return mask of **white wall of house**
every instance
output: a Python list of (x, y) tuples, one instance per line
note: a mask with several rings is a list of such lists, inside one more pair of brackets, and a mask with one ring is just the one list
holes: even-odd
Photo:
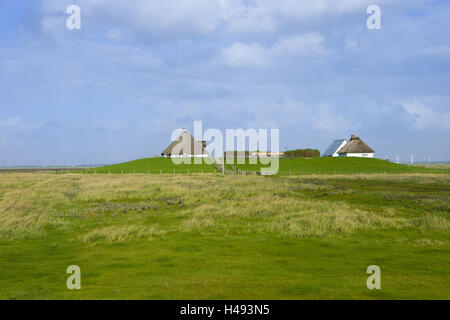
[(340, 157), (357, 157), (372, 158), (374, 157), (374, 153), (346, 153), (344, 154), (339, 154)]

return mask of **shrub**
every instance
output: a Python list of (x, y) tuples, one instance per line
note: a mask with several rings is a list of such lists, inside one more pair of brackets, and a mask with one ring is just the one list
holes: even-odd
[(295, 150), (288, 150), (284, 152), (284, 154), (285, 156), (290, 158), (299, 157), (309, 157), (311, 158), (316, 157), (320, 157), (320, 151), (316, 149), (297, 149)]

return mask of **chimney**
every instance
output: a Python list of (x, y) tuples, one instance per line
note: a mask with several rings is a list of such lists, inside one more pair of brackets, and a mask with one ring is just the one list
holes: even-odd
[(356, 137), (353, 133), (351, 136), (351, 140), (355, 139)]

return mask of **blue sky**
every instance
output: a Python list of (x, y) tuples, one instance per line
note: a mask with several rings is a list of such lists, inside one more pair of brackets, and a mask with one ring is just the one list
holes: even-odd
[[(157, 155), (169, 143), (172, 131), (182, 126), (192, 130), (194, 120), (203, 120), (203, 128), (280, 128), (280, 148), (317, 148), (323, 152), (334, 139), (347, 138), (353, 133), (358, 135), (376, 151), (376, 156), (407, 161), (412, 152), (417, 160), (450, 160), (450, 2), (427, 0), (416, 1), (314, 0), (188, 0), (141, 1), (73, 0), (28, 0), (24, 1), (0, 0), (0, 165), (103, 163), (110, 163)], [(66, 29), (67, 8), (71, 3), (81, 7), (81, 30)], [(366, 9), (371, 3), (381, 7), (381, 30), (368, 30)]]

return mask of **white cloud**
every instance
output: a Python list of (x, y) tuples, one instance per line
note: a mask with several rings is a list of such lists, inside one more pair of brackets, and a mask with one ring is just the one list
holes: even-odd
[(326, 103), (322, 103), (316, 106), (311, 117), (311, 124), (312, 128), (317, 129), (324, 132), (330, 133), (334, 133), (347, 132), (351, 129), (354, 130), (354, 124), (353, 128), (348, 120), (342, 115), (336, 112), (334, 105)]
[[(82, 30), (85, 24), (92, 26), (96, 24), (103, 24), (118, 29), (131, 29), (138, 32), (158, 37), (162, 37), (173, 34), (206, 34), (215, 30), (221, 16), (221, 10), (219, 1), (203, 0), (180, 0), (150, 1), (133, 0), (123, 1), (93, 0), (80, 0), (75, 3), (81, 8), (82, 22)], [(44, 13), (44, 26), (48, 26), (53, 27), (54, 23), (62, 24), (53, 17), (64, 18), (69, 17), (65, 12), (66, 7), (73, 1), (65, 1), (45, 0), (43, 7)]]
[(414, 117), (414, 128), (419, 130), (424, 129), (436, 129), (440, 131), (450, 131), (450, 113), (444, 111), (440, 112), (435, 110), (437, 106), (443, 102), (437, 98), (429, 98), (411, 98), (398, 102), (404, 110)]
[(267, 7), (252, 3), (246, 3), (241, 0), (220, 0), (222, 15), (222, 20), (226, 22), (226, 31), (232, 33), (243, 33), (266, 32), (271, 32), (275, 30), (277, 22), (270, 12)]
[(282, 40), (278, 42), (270, 49), (270, 53), (273, 55), (305, 56), (308, 55), (321, 55), (326, 53), (326, 52), (323, 46), (325, 39), (323, 36), (317, 33), (308, 33), (306, 34), (298, 35), (288, 38)]
[(267, 48), (255, 43), (250, 44), (236, 43), (221, 50), (220, 58), (221, 62), (230, 67), (263, 67), (268, 65), (273, 58), (277, 57), (290, 56), (290, 57), (301, 56), (322, 55), (326, 53), (323, 45), (326, 38), (317, 33), (308, 33), (306, 34), (298, 35), (282, 39), (271, 46)]
[[(282, 23), (291, 22), (297, 23), (322, 17), (326, 18), (330, 16), (342, 15), (354, 12), (360, 10), (363, 15), (368, 5), (373, 4), (373, 0), (318, 0), (310, 1), (288, 0), (277, 1), (269, 0), (255, 0), (251, 1), (245, 0), (219, 0), (222, 12), (222, 16), (227, 25), (227, 30), (233, 32), (270, 32), (275, 31)], [(393, 0), (380, 0), (379, 5)]]
[[(374, 0), (316, 0), (312, 1), (284, 0), (280, 1), (266, 0), (168, 0), (161, 1), (155, 0), (135, 0), (121, 1), (99, 0), (79, 0), (75, 2), (81, 8), (82, 16), (82, 23), (95, 24), (103, 24), (117, 28), (123, 28), (159, 37), (177, 34), (181, 35), (192, 34), (209, 34), (218, 30), (221, 25), (226, 32), (237, 33), (273, 32), (286, 22), (300, 22), (323, 17), (325, 22), (328, 16), (342, 15), (360, 10), (362, 14), (366, 14), (364, 10)], [(74, 1), (64, 0), (45, 0), (43, 7), (45, 17), (44, 26), (54, 28), (54, 24), (61, 25), (61, 20), (58, 20), (55, 16), (64, 20), (67, 16), (65, 9)], [(381, 4), (393, 0), (383, 0)]]
[(233, 67), (261, 67), (266, 66), (269, 62), (270, 58), (268, 54), (267, 50), (258, 44), (252, 44), (234, 43), (232, 46), (222, 49), (220, 58), (222, 62), (228, 66)]

